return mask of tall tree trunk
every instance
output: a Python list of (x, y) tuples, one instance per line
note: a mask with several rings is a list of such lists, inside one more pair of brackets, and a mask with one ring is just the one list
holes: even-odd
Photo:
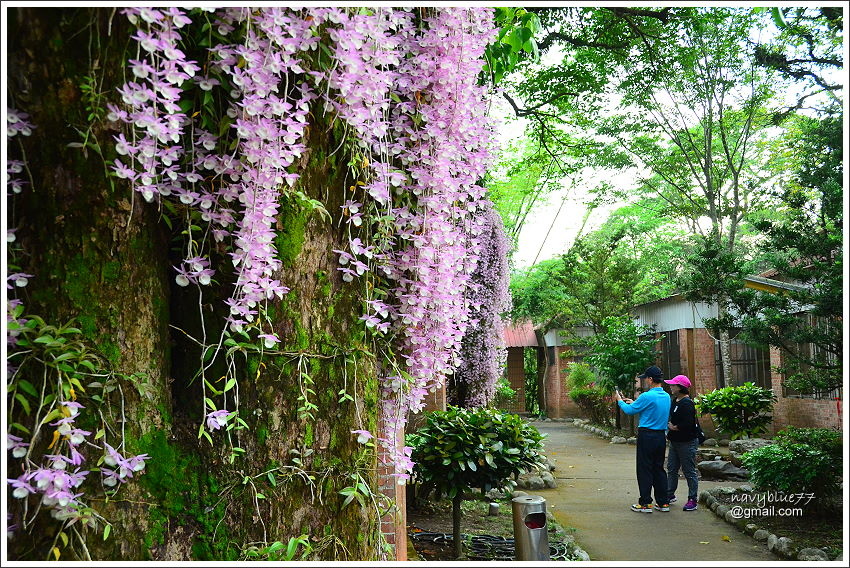
[[(379, 499), (343, 506), (339, 491), (362, 480), (377, 495), (376, 454), (352, 437), (351, 429), (375, 430), (379, 406), (376, 364), (357, 317), (360, 304), (355, 287), (342, 282), (333, 250), (346, 242), (339, 223), (348, 155), (330, 153), (339, 146), (344, 133), (319, 119), (312, 125), (299, 188), (310, 197), (322, 201), (333, 218), (327, 221), (287, 199), (281, 201), (276, 245), (284, 267), (279, 279), (292, 290), (270, 312), (285, 355), (236, 359), (241, 417), (247, 430), (213, 433), (214, 446), (198, 438), (198, 426), (205, 418), (199, 380), (194, 380), (203, 353), (193, 339), (201, 337), (197, 289), (175, 287), (169, 254), (173, 236), (154, 204), (144, 203), (122, 180), (107, 177), (105, 160), (114, 159), (112, 131), (99, 114), (90, 121), (91, 107), (116, 99), (115, 89), (123, 80), (129, 31), (124, 19), (110, 9), (13, 8), (9, 10), (9, 103), (30, 113), (37, 128), (24, 145), (34, 185), (6, 204), (25, 254), (21, 270), (35, 275), (26, 289), (25, 310), (59, 324), (74, 316), (87, 344), (105, 356), (121, 387), (104, 403), (103, 418), (123, 433), (128, 452), (149, 454), (148, 466), (109, 501), (93, 488), (84, 498), (111, 526), (111, 535), (79, 527), (66, 546), (59, 537), (61, 524), (42, 512), (29, 530), (19, 529), (8, 545), (10, 560), (44, 560), (57, 542), (62, 560), (236, 560), (271, 543), (308, 534), (315, 559), (364, 560), (378, 557), (380, 548)], [(208, 340), (221, 330), (223, 291), (211, 291), (203, 297)], [(318, 408), (310, 418), (303, 418), (298, 397), (305, 393)], [(101, 97), (92, 98), (79, 86), (93, 77)], [(8, 478), (20, 476), (20, 463), (9, 461)], [(21, 500), (9, 500), (16, 520), (22, 516)], [(227, 438), (245, 452), (232, 458)], [(219, 367), (213, 366), (206, 377), (215, 384)], [(91, 454), (85, 467), (94, 468), (99, 455)], [(39, 503), (29, 497), (30, 517)], [(339, 401), (342, 390), (352, 399)]]

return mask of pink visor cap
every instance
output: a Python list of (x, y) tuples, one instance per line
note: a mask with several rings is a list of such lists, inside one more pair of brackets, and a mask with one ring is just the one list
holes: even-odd
[(686, 388), (691, 388), (691, 381), (687, 376), (683, 375), (678, 375), (669, 380), (665, 380), (664, 382), (669, 384), (673, 384), (680, 385)]

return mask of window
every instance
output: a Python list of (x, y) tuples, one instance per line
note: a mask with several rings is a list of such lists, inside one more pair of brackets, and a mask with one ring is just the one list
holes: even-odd
[(728, 382), (724, 380), (723, 367), (720, 352), (720, 340), (715, 340), (715, 356), (717, 385), (720, 389), (726, 382), (728, 386), (740, 386), (747, 382), (752, 382), (764, 388), (772, 389), (770, 366), (770, 357), (769, 350), (750, 346), (737, 339), (730, 339), (731, 378)]
[(682, 374), (679, 335), (680, 329), (671, 331), (663, 332), (661, 340), (661, 367), (667, 378), (671, 378), (677, 375)]
[[(837, 366), (839, 362), (836, 354), (828, 351), (821, 345), (813, 343), (797, 343), (790, 346), (793, 351), (806, 359), (821, 362), (825, 364)], [(828, 391), (802, 392), (786, 387), (783, 382), (782, 396), (789, 398), (801, 398), (830, 399), (843, 398), (841, 387)], [(816, 317), (809, 313), (799, 314), (799, 325), (824, 328), (830, 323), (824, 318)], [(809, 365), (802, 363), (800, 371), (804, 372), (810, 369)]]

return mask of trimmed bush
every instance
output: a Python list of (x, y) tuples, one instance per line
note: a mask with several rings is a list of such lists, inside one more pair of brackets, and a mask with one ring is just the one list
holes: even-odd
[(742, 457), (742, 465), (750, 471), (750, 481), (755, 488), (764, 491), (779, 491), (789, 494), (814, 494), (810, 502), (804, 497), (797, 506), (809, 505), (813, 510), (826, 510), (836, 508), (841, 489), (841, 480), (843, 460), (843, 450), (841, 446), (841, 432), (817, 428), (796, 428), (790, 427), (777, 433), (776, 443), (747, 452)]
[(411, 457), (415, 464), (413, 472), (416, 480), (434, 487), (438, 492), (452, 499), (453, 505), (454, 543), (457, 556), (462, 556), (462, 543), (460, 537), (460, 507), (465, 489), (478, 488), (483, 492), (493, 488), (512, 489), (514, 484), (510, 477), (522, 474), (543, 463), (540, 455), (543, 436), (536, 428), (518, 416), (489, 408), (463, 409), (450, 406), (448, 410), (429, 413), (424, 427), (408, 437), (408, 443), (414, 448)]
[(701, 414), (710, 414), (714, 421), (715, 425), (719, 431), (730, 435), (731, 439), (756, 436), (766, 431), (772, 419), (771, 413), (776, 398), (772, 390), (760, 387), (751, 382), (747, 382), (743, 385), (727, 387), (709, 392), (695, 399), (697, 411)]

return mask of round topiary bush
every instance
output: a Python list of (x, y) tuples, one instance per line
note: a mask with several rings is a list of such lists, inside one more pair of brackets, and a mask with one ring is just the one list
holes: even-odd
[(526, 472), (542, 463), (541, 452), (543, 435), (533, 426), (518, 416), (490, 408), (465, 409), (450, 407), (445, 411), (428, 413), (425, 427), (408, 436), (408, 443), (414, 448), (411, 457), (415, 464), (413, 471), (415, 479), (434, 488), (438, 493), (453, 499), (454, 550), (459, 558), (462, 554), (462, 543), (460, 537), (460, 507), (465, 489), (475, 488), (486, 491), (492, 488), (512, 489), (514, 483), (510, 478)]

